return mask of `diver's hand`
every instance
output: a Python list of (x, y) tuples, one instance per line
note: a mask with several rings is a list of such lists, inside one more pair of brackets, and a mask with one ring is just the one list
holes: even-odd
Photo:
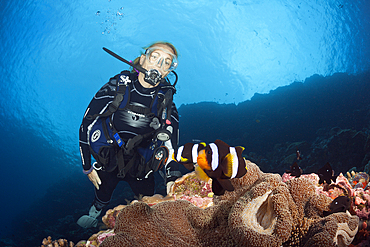
[(87, 175), (89, 179), (94, 185), (97, 189), (98, 191), (99, 189), (99, 185), (101, 185), (101, 181), (95, 169), (94, 169)]
[(167, 194), (169, 194), (173, 185), (174, 185), (174, 181), (171, 181), (167, 183)]

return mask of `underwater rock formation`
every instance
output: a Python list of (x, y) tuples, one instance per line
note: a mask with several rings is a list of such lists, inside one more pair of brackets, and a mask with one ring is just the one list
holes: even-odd
[(340, 171), (345, 172), (355, 165), (358, 171), (364, 171), (369, 173), (370, 161), (370, 131), (366, 130), (358, 131), (350, 129), (342, 129), (338, 127), (322, 129), (317, 130), (316, 137), (313, 141), (304, 140), (297, 142), (293, 142), (275, 143), (273, 149), (258, 153), (250, 153), (244, 157), (259, 165), (262, 170), (282, 174), (296, 161), (296, 149), (301, 152), (303, 159), (298, 161), (298, 165), (303, 169), (303, 173), (308, 173), (317, 172), (319, 168), (328, 162), (331, 164), (337, 175)]

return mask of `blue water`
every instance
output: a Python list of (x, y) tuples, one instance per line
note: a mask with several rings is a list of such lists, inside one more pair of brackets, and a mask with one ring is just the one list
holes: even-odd
[[(302, 81), (315, 74), (329, 76), (337, 72), (354, 75), (370, 69), (370, 3), (366, 0), (291, 1), (287, 0), (237, 1), (217, 0), (213, 1), (193, 0), (171, 1), (140, 1), (44, 0), (0, 1), (1, 30), (0, 47), (0, 87), (1, 167), (0, 178), (1, 218), (0, 231), (2, 236), (14, 231), (10, 223), (14, 216), (44, 196), (49, 188), (66, 177), (81, 173), (78, 149), (78, 129), (84, 111), (92, 96), (111, 76), (129, 67), (104, 52), (101, 47), (106, 47), (128, 59), (133, 59), (143, 51), (142, 47), (158, 40), (171, 41), (180, 52), (178, 72), (180, 79), (174, 101), (178, 105), (210, 101), (220, 103), (238, 103), (248, 100), (256, 93), (266, 93), (280, 86), (288, 85), (296, 81)], [(81, 182), (88, 183), (82, 175)]]

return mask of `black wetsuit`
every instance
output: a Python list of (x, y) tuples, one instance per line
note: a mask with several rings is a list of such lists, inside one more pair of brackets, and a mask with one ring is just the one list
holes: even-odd
[[(91, 168), (91, 154), (89, 146), (89, 136), (88, 128), (95, 123), (93, 119), (86, 117), (104, 112), (113, 100), (116, 93), (117, 81), (119, 77), (115, 76), (97, 92), (86, 110), (79, 132), (79, 143), (83, 169), (86, 171)], [(129, 139), (137, 135), (142, 135), (153, 131), (153, 128), (149, 126), (151, 120), (140, 113), (136, 113), (129, 109), (118, 110), (111, 116), (112, 122), (119, 135), (125, 142)], [(100, 170), (97, 171), (102, 183), (99, 190), (95, 189), (95, 197), (94, 204), (97, 209), (104, 208), (110, 201), (112, 194), (118, 183), (121, 179), (117, 178), (118, 167), (112, 172), (108, 172)], [(123, 97), (130, 97), (129, 104), (145, 108), (150, 108), (152, 101), (156, 97), (157, 88), (145, 88), (139, 83), (136, 72), (129, 74), (130, 81), (130, 94)], [(125, 176), (123, 180), (128, 182), (136, 196), (143, 195), (153, 195), (155, 186), (153, 172), (147, 178), (139, 179), (130, 175)], [(173, 129), (172, 135), (170, 140), (163, 144), (171, 151), (176, 150), (178, 142), (178, 113), (175, 104), (172, 102), (171, 121), (171, 125)], [(178, 169), (178, 163), (171, 161), (164, 167), (165, 179), (166, 182), (173, 181), (182, 175)], [(142, 143), (140, 148), (147, 147), (151, 142), (151, 138)], [(132, 170), (139, 164), (135, 164)]]

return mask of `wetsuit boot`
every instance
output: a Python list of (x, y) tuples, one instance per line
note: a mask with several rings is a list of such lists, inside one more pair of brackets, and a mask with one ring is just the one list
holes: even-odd
[(96, 205), (92, 205), (89, 211), (89, 215), (83, 215), (82, 218), (81, 216), (77, 222), (78, 225), (84, 228), (88, 228), (95, 227), (98, 225), (98, 221), (97, 218), (100, 214), (102, 210), (103, 209), (97, 210), (95, 206)]

